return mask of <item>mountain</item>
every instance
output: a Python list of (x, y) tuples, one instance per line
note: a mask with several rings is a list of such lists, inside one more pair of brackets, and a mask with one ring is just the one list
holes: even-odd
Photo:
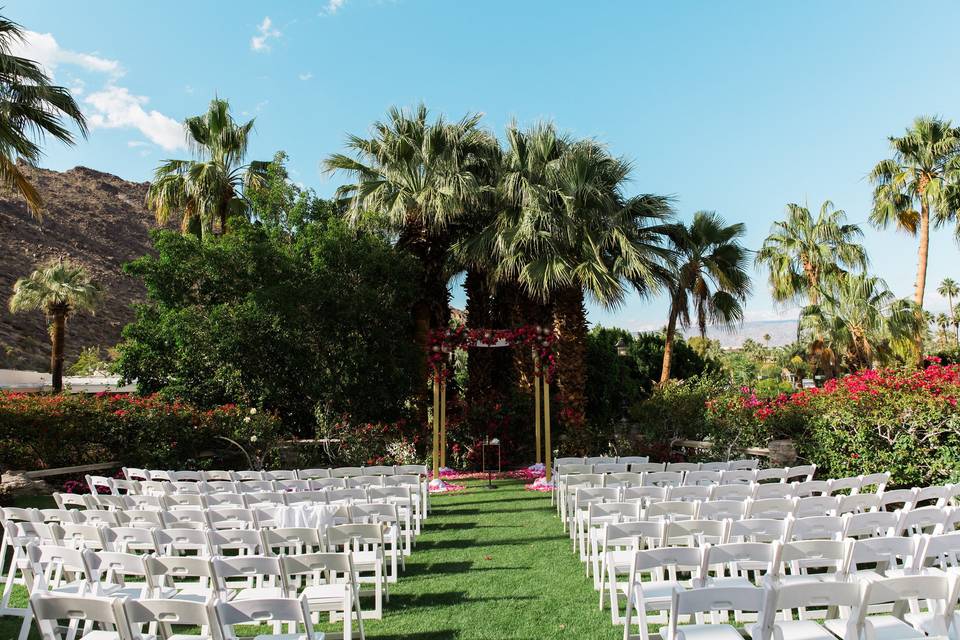
[[(742, 325), (731, 330), (726, 330), (715, 327), (708, 327), (707, 334), (709, 338), (719, 340), (723, 348), (739, 348), (746, 339), (751, 339), (762, 345), (767, 345), (764, 336), (770, 335), (769, 346), (782, 346), (796, 341), (797, 329), (797, 319), (788, 319), (786, 320), (754, 321), (745, 321)], [(695, 327), (684, 331), (685, 337), (689, 338), (700, 334)]]
[(107, 349), (119, 341), (122, 327), (135, 317), (131, 305), (145, 298), (145, 289), (139, 281), (122, 273), (122, 264), (152, 251), (148, 232), (157, 225), (144, 204), (148, 183), (128, 182), (116, 176), (81, 167), (59, 172), (20, 165), (43, 197), (46, 207), (42, 222), (37, 222), (28, 211), (24, 202), (17, 194), (0, 190), (0, 367), (48, 371), (50, 350), (45, 319), (40, 312), (11, 315), (7, 304), (15, 279), (29, 274), (40, 261), (65, 255), (85, 265), (95, 281), (103, 287), (104, 297), (95, 315), (77, 314), (67, 322), (66, 363), (70, 364), (83, 347), (98, 346)]

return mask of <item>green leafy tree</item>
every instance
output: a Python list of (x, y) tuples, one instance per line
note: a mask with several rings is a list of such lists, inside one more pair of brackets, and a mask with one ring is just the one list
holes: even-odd
[(84, 115), (67, 89), (53, 84), (39, 63), (11, 54), (11, 48), (25, 39), (21, 26), (0, 16), (0, 184), (20, 194), (24, 199), (33, 215), (39, 219), (42, 214), (44, 200), (17, 165), (18, 159), (32, 165), (38, 163), (42, 154), (41, 145), (47, 136), (70, 145), (74, 144), (74, 136), (68, 128), (71, 123), (85, 136), (87, 131)]
[[(302, 435), (313, 435), (316, 414), (351, 420), (391, 420), (399, 417), (416, 381), (417, 349), (413, 342), (409, 311), (419, 292), (417, 266), (378, 236), (353, 230), (337, 217), (310, 223), (297, 232), (292, 242), (263, 227), (238, 220), (227, 235), (205, 240), (166, 231), (154, 234), (156, 256), (146, 256), (127, 266), (128, 272), (143, 279), (149, 300), (138, 308), (136, 321), (125, 327), (118, 367), (126, 379), (136, 379), (142, 393), (162, 392), (207, 408), (228, 402), (266, 408), (280, 413), (288, 425)], [(344, 294), (345, 283), (349, 283), (349, 295)]]
[(834, 208), (833, 202), (825, 201), (821, 206), (818, 214), (815, 218), (807, 207), (792, 203), (787, 205), (787, 216), (785, 220), (776, 222), (755, 258), (756, 264), (767, 266), (774, 299), (778, 301), (789, 301), (805, 297), (808, 304), (817, 304), (824, 288), (828, 289), (840, 274), (850, 271), (863, 271), (867, 265), (867, 255), (859, 241), (863, 234), (858, 225), (846, 223), (845, 212)]
[(878, 163), (871, 172), (870, 179), (875, 185), (870, 222), (884, 229), (892, 224), (911, 235), (919, 236), (918, 267), (914, 297), (917, 308), (923, 308), (929, 250), (930, 229), (956, 220), (960, 182), (960, 129), (953, 127), (951, 122), (934, 117), (919, 117), (903, 136), (889, 138), (893, 151), (893, 156)]
[(100, 287), (92, 282), (89, 274), (83, 266), (61, 257), (40, 265), (29, 276), (18, 279), (14, 285), (9, 307), (12, 313), (43, 311), (50, 322), (51, 354), (50, 368), (54, 393), (62, 392), (63, 383), (65, 330), (68, 317), (75, 312), (94, 312), (100, 297)]
[(726, 225), (725, 221), (714, 212), (698, 211), (689, 226), (679, 223), (672, 225), (668, 233), (671, 248), (677, 256), (674, 276), (669, 286), (670, 305), (660, 382), (665, 383), (671, 376), (672, 357), (677, 327), (689, 327), (694, 319), (701, 336), (705, 336), (707, 324), (729, 326), (741, 321), (743, 316), (743, 304), (750, 290), (750, 280), (746, 270), (748, 251), (738, 242), (745, 232), (744, 224)]
[(254, 161), (244, 164), (254, 121), (238, 124), (231, 115), (228, 100), (214, 98), (205, 114), (187, 118), (184, 124), (187, 141), (194, 152), (194, 160), (166, 160), (156, 169), (154, 181), (149, 187), (146, 200), (149, 207), (154, 210), (159, 224), (165, 224), (173, 216), (179, 216), (182, 230), (202, 237), (212, 232), (217, 223), (222, 233), (226, 232), (229, 219), (234, 216), (248, 217), (250, 204), (245, 194), (260, 187), (264, 183), (268, 162)]
[(951, 278), (944, 278), (941, 282), (937, 290), (938, 294), (947, 298), (949, 311), (950, 323), (954, 329), (954, 340), (956, 345), (960, 346), (960, 323), (958, 323), (956, 308), (953, 302), (954, 298), (960, 296), (960, 286), (956, 281)]

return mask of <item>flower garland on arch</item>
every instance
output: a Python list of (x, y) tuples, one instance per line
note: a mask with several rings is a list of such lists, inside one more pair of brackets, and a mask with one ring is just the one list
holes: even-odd
[(512, 329), (474, 329), (461, 324), (450, 328), (431, 331), (428, 336), (428, 358), (432, 368), (433, 379), (438, 382), (449, 377), (451, 368), (447, 366), (448, 355), (459, 349), (463, 350), (475, 346), (490, 347), (529, 346), (533, 349), (534, 365), (534, 375), (542, 377), (549, 382), (553, 380), (556, 363), (555, 358), (555, 349), (556, 337), (551, 328), (538, 325), (527, 325)]

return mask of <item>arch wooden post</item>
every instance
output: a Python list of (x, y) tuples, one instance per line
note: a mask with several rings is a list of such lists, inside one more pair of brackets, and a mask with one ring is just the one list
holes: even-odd
[(440, 468), (445, 468), (447, 465), (446, 457), (447, 449), (446, 416), (447, 394), (447, 386), (445, 380), (441, 379), (440, 398)]
[(433, 398), (432, 425), (433, 434), (432, 451), (432, 471), (434, 480), (439, 479), (439, 438), (440, 418), (439, 414), (440, 404), (440, 395), (439, 374), (435, 369), (433, 379)]
[(535, 421), (534, 425), (535, 433), (535, 463), (542, 463), (541, 433), (540, 427), (541, 421), (541, 404), (540, 381), (540, 377), (535, 371), (534, 376), (535, 413)]
[(544, 432), (544, 452), (545, 478), (548, 483), (552, 480), (551, 441), (550, 408), (550, 385), (548, 376), (543, 378), (543, 392), (544, 414), (543, 418)]

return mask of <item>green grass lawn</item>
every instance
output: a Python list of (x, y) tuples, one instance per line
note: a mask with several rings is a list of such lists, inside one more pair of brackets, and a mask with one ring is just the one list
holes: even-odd
[[(521, 481), (499, 479), (496, 490), (482, 489), (484, 482), (468, 482), (469, 490), (460, 494), (433, 496), (431, 515), (398, 583), (390, 586), (391, 596), (383, 620), (364, 621), (368, 638), (404, 640), (481, 639), (541, 639), (564, 638), (616, 640), (621, 637), (622, 629), (611, 625), (609, 611), (599, 612), (597, 595), (551, 507), (548, 494), (526, 492)], [(0, 619), (0, 640), (16, 637), (20, 620)]]

